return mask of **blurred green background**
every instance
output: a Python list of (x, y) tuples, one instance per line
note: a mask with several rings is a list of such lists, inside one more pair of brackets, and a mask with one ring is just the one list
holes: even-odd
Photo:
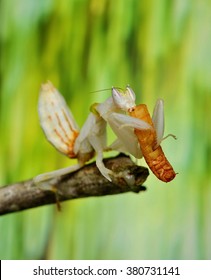
[[(145, 184), (148, 188), (147, 192), (137, 195), (132, 193), (107, 197), (83, 199), (62, 203), (62, 212), (58, 212), (55, 206), (46, 206), (0, 217), (0, 259), (7, 259), (211, 259), (211, 192), (210, 173), (211, 135), (210, 130), (211, 88), (211, 2), (196, 0), (153, 1), (125, 0), (75, 0), (67, 1), (37, 0), (2, 0), (0, 20), (1, 55), (0, 144), (0, 184), (4, 185), (30, 178), (38, 174), (67, 166), (75, 163), (57, 152), (46, 140), (39, 125), (37, 110), (37, 101), (41, 83), (50, 79), (65, 97), (79, 125), (83, 124), (89, 112), (89, 106), (94, 102), (101, 102), (110, 96), (110, 92), (90, 93), (92, 91), (116, 86), (124, 87), (129, 83), (137, 95), (137, 103), (146, 103), (151, 113), (157, 98), (164, 98), (165, 105), (166, 134), (172, 133), (179, 137), (177, 141), (170, 138), (164, 141), (162, 145), (167, 157), (178, 174), (175, 180), (168, 184), (162, 183), (151, 174)], [(143, 159), (139, 163), (145, 165)]]

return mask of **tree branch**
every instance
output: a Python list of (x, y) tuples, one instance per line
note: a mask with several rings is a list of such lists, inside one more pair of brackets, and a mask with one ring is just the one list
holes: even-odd
[(102, 196), (122, 193), (131, 191), (137, 193), (146, 189), (145, 187), (141, 186), (145, 181), (150, 173), (147, 168), (138, 166), (133, 163), (129, 157), (123, 154), (121, 154), (113, 158), (108, 158), (104, 160), (105, 166), (113, 171), (115, 175), (113, 177), (111, 182), (102, 176), (95, 164), (95, 162), (84, 166), (84, 167), (77, 171), (66, 175), (53, 178), (53, 179), (38, 183), (35, 183), (32, 179), (5, 186), (0, 188), (0, 215), (40, 206), (48, 204), (56, 203), (67, 200), (93, 196)]

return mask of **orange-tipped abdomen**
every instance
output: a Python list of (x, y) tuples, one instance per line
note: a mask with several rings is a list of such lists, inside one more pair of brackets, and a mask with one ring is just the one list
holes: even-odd
[(142, 104), (135, 106), (131, 112), (128, 113), (133, 117), (137, 118), (146, 122), (154, 128), (150, 130), (143, 130), (135, 129), (134, 131), (138, 139), (142, 153), (149, 167), (156, 177), (164, 182), (169, 182), (175, 178), (176, 174), (171, 165), (168, 160), (167, 160), (161, 147), (160, 145), (156, 148), (157, 142), (156, 131), (155, 131), (153, 123), (151, 117), (145, 104)]

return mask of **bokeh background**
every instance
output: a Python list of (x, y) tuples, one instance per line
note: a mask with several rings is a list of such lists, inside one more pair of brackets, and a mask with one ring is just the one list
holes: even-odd
[[(173, 182), (166, 184), (159, 181), (151, 174), (146, 182), (147, 192), (139, 194), (128, 194), (76, 200), (63, 203), (61, 213), (52, 205), (0, 217), (0, 259), (211, 259), (211, 192), (210, 173), (211, 135), (210, 131), (211, 119), (211, 2), (198, 0), (149, 1), (129, 0), (75, 0), (67, 1), (37, 0), (1, 0), (0, 28), (1, 50), (0, 140), (0, 184), (4, 185), (30, 178), (38, 174), (67, 166), (75, 163), (57, 152), (46, 140), (39, 125), (37, 110), (37, 101), (41, 83), (50, 79), (65, 97), (79, 125), (83, 124), (89, 112), (89, 108), (92, 102), (101, 102), (110, 96), (110, 92), (90, 93), (91, 91), (118, 86), (123, 88), (129, 83), (137, 95), (137, 103), (146, 103), (151, 112), (158, 97), (165, 99), (166, 134), (172, 133), (179, 137), (177, 141), (170, 138), (164, 141), (162, 146), (169, 160), (179, 174)], [(139, 163), (145, 165), (143, 159)]]

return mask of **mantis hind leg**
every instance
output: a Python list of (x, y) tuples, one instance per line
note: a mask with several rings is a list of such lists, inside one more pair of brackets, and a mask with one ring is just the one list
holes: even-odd
[(57, 183), (61, 176), (65, 175), (72, 172), (76, 171), (81, 168), (84, 164), (83, 164), (79, 162), (78, 164), (64, 168), (49, 172), (41, 174), (33, 178), (33, 182), (34, 181), (36, 185), (44, 185), (45, 183), (46, 187), (48, 184), (49, 186)]
[(99, 137), (96, 135), (90, 135), (89, 138), (89, 140), (96, 153), (96, 164), (100, 172), (104, 177), (110, 181), (112, 181), (111, 177), (109, 176), (113, 174), (113, 173), (110, 169), (106, 168), (103, 162), (103, 152), (104, 150), (106, 145), (105, 140), (106, 135), (101, 135), (101, 137)]
[(106, 168), (103, 162), (103, 153), (99, 152), (97, 154), (96, 160), (96, 164), (99, 170), (103, 176), (111, 182), (112, 180), (110, 176), (111, 175), (113, 175), (113, 173), (110, 169)]

